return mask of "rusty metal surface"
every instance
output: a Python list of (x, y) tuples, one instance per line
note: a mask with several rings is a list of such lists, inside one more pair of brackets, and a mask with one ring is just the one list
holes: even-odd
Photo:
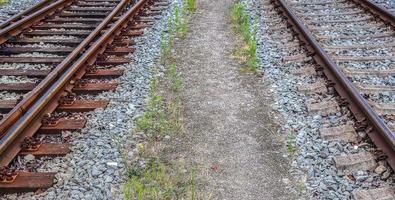
[[(32, 52), (45, 53), (62, 54), (66, 54), (72, 52), (74, 48), (70, 47), (54, 47), (50, 48), (40, 47), (0, 47), (0, 52), (3, 54), (10, 54), (27, 53)], [(2, 73), (0, 71), (0, 73), (1, 75)]]
[(66, 143), (60, 143), (62, 144), (56, 143), (44, 143), (40, 145), (40, 147), (35, 151), (26, 151), (22, 150), (19, 154), (19, 155), (24, 156), (30, 154), (34, 155), (36, 157), (51, 156), (49, 157), (59, 156), (63, 156), (69, 153), (70, 151), (70, 147), (69, 149), (70, 144)]
[[(11, 24), (14, 23), (19, 20), (26, 16), (27, 16), (44, 7), (55, 1), (52, 0), (43, 0), (29, 8), (13, 16), (7, 20), (0, 24), (0, 29), (2, 29)], [(56, 1), (58, 0), (54, 0)]]
[(334, 87), (340, 96), (348, 101), (348, 106), (358, 121), (359, 127), (367, 132), (374, 143), (388, 155), (388, 162), (392, 168), (395, 168), (395, 136), (394, 134), (367, 102), (359, 93), (356, 87), (350, 81), (340, 68), (321, 47), (309, 29), (308, 29), (285, 1), (281, 0), (273, 0), (272, 2), (277, 4), (281, 8), (281, 12), (286, 15), (290, 24), (294, 30), (298, 33), (298, 37), (304, 42), (308, 44), (307, 48), (312, 54), (315, 61), (323, 67), (324, 73), (328, 79), (335, 83)]
[(35, 88), (37, 84), (35, 83), (0, 83), (0, 91), (9, 91), (18, 92), (16, 91), (23, 92), (28, 92)]
[[(35, 132), (40, 126), (40, 122), (33, 121), (49, 110), (44, 108), (51, 106), (53, 111), (57, 105), (54, 100), (60, 97), (60, 93), (69, 82), (73, 79), (80, 78), (85, 74), (85, 70), (81, 70), (87, 63), (91, 62), (92, 57), (95, 58), (99, 52), (99, 50), (105, 48), (105, 45), (113, 40), (120, 32), (118, 29), (122, 28), (137, 12), (146, 2), (145, 0), (140, 1), (131, 9), (121, 17), (119, 17), (117, 22), (114, 24), (75, 62), (70, 67), (69, 65), (79, 56), (82, 49), (89, 45), (89, 44), (112, 20), (122, 9), (128, 1), (124, 0), (117, 7), (95, 30), (90, 36), (86, 39), (60, 64), (31, 92), (1, 121), (0, 129), (3, 136), (0, 141), (0, 152), (4, 152), (10, 144), (14, 142), (16, 138), (20, 138), (26, 132)], [(115, 64), (127, 62), (125, 59), (108, 59), (103, 61), (98, 61), (98, 64), (102, 63), (105, 64), (113, 62)], [(36, 128), (32, 129), (31, 123), (35, 124)], [(70, 89), (73, 89), (72, 85)], [(49, 129), (48, 127), (44, 129)]]
[(25, 29), (33, 25), (34, 23), (39, 21), (53, 14), (58, 10), (71, 4), (74, 0), (58, 0), (58, 1), (43, 7), (42, 8), (23, 18), (22, 18), (14, 23), (12, 23), (6, 26), (2, 29), (0, 29), (0, 44), (1, 44), (8, 40), (11, 36), (15, 36), (21, 32)]
[(42, 125), (39, 130), (40, 133), (47, 134), (59, 134), (63, 131), (77, 131), (83, 129), (87, 121), (86, 119), (80, 119), (78, 120), (61, 118), (57, 121), (56, 125)]
[(92, 32), (90, 31), (81, 31), (83, 30), (73, 31), (67, 30), (63, 31), (47, 30), (33, 30), (35, 31), (31, 31), (23, 33), (23, 35), (28, 36), (34, 37), (43, 36), (61, 35), (68, 36), (83, 36), (83, 37), (87, 36)]
[[(127, 36), (133, 37), (143, 34), (139, 27), (143, 28), (152, 23), (154, 19), (142, 19), (149, 21), (147, 25), (136, 25), (134, 16), (141, 14), (140, 10), (145, 6), (153, 2), (150, 0), (144, 0), (131, 4), (131, 0), (109, 0), (118, 4), (111, 4), (116, 8), (111, 8), (112, 12), (104, 19), (97, 19), (93, 17), (78, 19), (76, 21), (101, 22), (94, 25), (86, 24), (82, 26), (85, 31), (71, 32), (59, 32), (63, 34), (87, 36), (84, 40), (79, 39), (75, 41), (69, 40), (58, 40), (44, 39), (48, 42), (56, 44), (65, 43), (79, 46), (56, 49), (42, 49), (21, 47), (5, 48), (1, 50), (4, 55), (35, 51), (47, 53), (69, 54), (64, 57), (49, 57), (45, 58), (35, 57), (31, 58), (25, 57), (14, 57), (0, 56), (0, 63), (38, 63), (57, 64), (53, 70), (23, 70), (1, 69), (0, 72), (9, 75), (44, 78), (40, 83), (26, 86), (18, 85), (4, 85), (4, 89), (10, 89), (26, 91), (30, 91), (22, 100), (0, 101), (0, 109), (9, 112), (0, 122), (0, 166), (7, 166), (18, 154), (22, 155), (31, 154), (38, 156), (54, 156), (63, 155), (69, 152), (68, 144), (42, 144), (33, 151), (20, 146), (27, 138), (31, 138), (36, 134), (58, 134), (65, 130), (72, 131), (82, 130), (86, 123), (86, 119), (61, 118), (57, 119), (42, 118), (55, 111), (64, 112), (85, 112), (100, 108), (104, 108), (108, 105), (108, 101), (75, 100), (67, 96), (76, 93), (87, 93), (114, 90), (117, 86), (116, 82), (96, 81), (80, 81), (86, 78), (93, 78), (114, 77), (122, 75), (123, 70), (114, 68), (104, 69), (97, 69), (96, 66), (105, 65), (117, 65), (131, 62), (122, 56), (134, 52), (134, 48), (125, 48), (135, 42)], [(19, 181), (25, 176), (18, 176), (14, 183), (7, 185), (11, 189), (6, 191), (33, 191), (40, 188), (48, 188), (53, 183), (53, 177), (42, 174), (32, 174), (32, 184), (24, 184)], [(44, 30), (49, 28), (48, 24), (37, 23), (32, 26), (31, 22), (37, 22), (36, 18), (32, 17), (46, 8), (30, 15), (31, 19), (25, 23), (34, 30), (26, 30), (23, 20), (27, 20), (28, 16), (18, 21), (19, 25), (15, 27), (16, 31), (13, 35), (21, 34), (33, 36), (57, 34), (52, 31)], [(11, 38), (7, 36), (5, 40), (11, 44), (26, 44), (42, 42), (42, 39), (24, 38)], [(47, 22), (54, 20), (75, 22), (73, 18), (62, 18), (57, 17), (43, 20)], [(131, 32), (120, 31), (127, 27), (134, 27)], [(54, 12), (46, 10), (50, 13), (43, 12), (39, 15), (48, 16)], [(94, 4), (101, 1), (83, 0)], [(61, 14), (61, 6), (56, 12)], [(77, 13), (78, 17), (87, 14)], [(65, 24), (56, 24), (61, 28)], [(7, 188), (0, 185), (0, 190)], [(104, 16), (103, 12), (96, 17)], [(45, 29), (38, 31), (33, 28)], [(58, 0), (65, 2), (71, 2), (66, 0)], [(124, 9), (132, 4), (131, 8)]]
[[(64, 28), (81, 29), (93, 29), (97, 26), (94, 24), (55, 24), (42, 23), (32, 26), (32, 28), (47, 29), (60, 28)], [(70, 8), (69, 10), (71, 10)]]
[(0, 56), (0, 63), (22, 63), (41, 64), (54, 64), (62, 62), (65, 58), (66, 57), (14, 57)]
[[(17, 76), (38, 77), (43, 77), (47, 76), (50, 72), (50, 70), (40, 70), (20, 69), (0, 69), (0, 74), (4, 76)], [(87, 78), (98, 78), (115, 77), (120, 76), (122, 75), (124, 70), (120, 69), (113, 69), (109, 68), (111, 69), (95, 69), (94, 71), (90, 71), (85, 74), (86, 79)]]
[(68, 45), (77, 45), (79, 44), (84, 40), (80, 38), (74, 39), (53, 39), (49, 38), (45, 39), (29, 38), (11, 38), (11, 39), (6, 42), (8, 42), (14, 44), (20, 44), (18, 45), (29, 44), (40, 43), (40, 42), (53, 44)]
[[(95, 109), (101, 108), (105, 108), (108, 105), (109, 101), (107, 100), (73, 100), (72, 102), (64, 104), (61, 103), (57, 108), (56, 110), (60, 112), (86, 112), (91, 111)], [(8, 112), (14, 108), (17, 104), (17, 100), (0, 100), (0, 111), (4, 112)]]
[(391, 12), (385, 8), (369, 0), (351, 0), (354, 2), (362, 6), (362, 7), (366, 8), (376, 16), (386, 21), (389, 21), (394, 27), (395, 23), (395, 14)]
[(17, 104), (17, 100), (0, 100), (0, 111), (3, 112), (8, 112)]
[[(75, 72), (85, 65), (85, 63), (79, 63), (79, 65), (73, 65), (74, 67), (69, 66), (80, 56), (80, 54), (101, 32), (124, 7), (129, 1), (127, 0), (122, 0), (108, 17), (99, 25), (96, 28), (85, 40), (76, 47), (74, 51), (69, 54), (65, 59), (62, 59), (61, 63), (33, 90), (0, 122), (0, 133), (5, 136), (0, 141), (0, 153), (11, 143), (10, 138), (15, 138), (29, 123), (40, 115), (47, 103), (51, 102), (52, 98), (60, 95), (59, 93), (70, 80)], [(34, 112), (25, 111), (34, 106)], [(90, 51), (95, 52), (97, 48)], [(67, 72), (67, 77), (63, 76)], [(52, 85), (56, 83), (56, 88)], [(27, 112), (29, 116), (24, 116)], [(19, 124), (18, 121), (22, 121)], [(24, 125), (23, 129), (21, 125)], [(19, 133), (12, 132), (14, 131)]]
[(53, 183), (55, 176), (56, 173), (48, 173), (26, 172), (17, 172), (17, 176), (15, 180), (12, 184), (6, 183), (0, 183), (0, 194), (2, 193), (21, 192), (34, 191), (38, 189), (43, 189), (51, 187)]
[(69, 104), (61, 104), (57, 109), (57, 111), (64, 112), (86, 112), (91, 111), (95, 109), (101, 108), (105, 108), (108, 105), (109, 101), (107, 100), (101, 100), (97, 101), (91, 100), (76, 100)]
[(117, 88), (118, 83), (98, 82), (100, 83), (87, 83), (83, 85), (77, 86), (73, 86), (75, 87), (71, 90), (74, 92), (80, 94), (93, 94), (105, 91), (109, 91), (114, 90)]

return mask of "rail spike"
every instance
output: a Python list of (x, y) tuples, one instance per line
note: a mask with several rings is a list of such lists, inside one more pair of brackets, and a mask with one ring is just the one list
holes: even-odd
[(76, 100), (76, 94), (69, 91), (66, 92), (66, 93), (62, 95), (59, 101), (59, 104), (62, 105), (72, 105)]
[(32, 152), (37, 151), (40, 147), (42, 143), (42, 141), (40, 139), (32, 137), (27, 137), (22, 141), (21, 146), (22, 150), (25, 151)]
[(53, 115), (53, 114), (48, 113), (44, 115), (42, 121), (41, 121), (43, 125), (50, 126), (52, 127), (57, 125), (59, 122), (60, 117), (58, 116)]
[(15, 170), (16, 169), (12, 169), (7, 166), (3, 166), (1, 167), (0, 168), (0, 183), (13, 183), (15, 180), (17, 176), (17, 174)]

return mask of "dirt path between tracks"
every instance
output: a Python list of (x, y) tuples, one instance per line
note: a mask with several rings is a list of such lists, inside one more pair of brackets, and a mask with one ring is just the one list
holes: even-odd
[(282, 140), (277, 131), (276, 119), (270, 108), (270, 97), (264, 83), (263, 79), (255, 75), (240, 72), (240, 64), (232, 58), (232, 53), (236, 47), (236, 38), (232, 30), (230, 16), (230, 7), (235, 3), (231, 0), (216, 1), (200, 0), (198, 10), (191, 22), (189, 36), (184, 40), (177, 42), (175, 47), (177, 64), (182, 77), (184, 86), (181, 93), (185, 109), (185, 125), (186, 133), (184, 137), (174, 141), (172, 156), (181, 157), (199, 168), (197, 178), (203, 185), (205, 192), (212, 195), (213, 199), (295, 199), (294, 195), (286, 188), (291, 186), (287, 183), (289, 179), (288, 170), (289, 163), (283, 157), (284, 152)]

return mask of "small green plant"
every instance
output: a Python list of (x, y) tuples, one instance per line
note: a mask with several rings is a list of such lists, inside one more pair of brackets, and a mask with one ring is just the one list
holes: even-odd
[(180, 9), (177, 5), (175, 8), (173, 19), (174, 29), (174, 34), (178, 37), (184, 38), (189, 30), (188, 21), (185, 16), (186, 15), (182, 14)]
[(162, 35), (161, 44), (161, 52), (163, 57), (168, 57), (171, 53), (172, 45), (170, 39), (170, 37), (164, 34)]
[(297, 186), (297, 192), (300, 194), (304, 194), (305, 193), (307, 188), (306, 187), (304, 183), (300, 182)]
[(9, 2), (9, 0), (0, 0), (0, 5), (3, 4), (5, 4)]
[(183, 166), (175, 165), (161, 161), (159, 158), (149, 158), (148, 162), (143, 166), (139, 166), (136, 164), (128, 173), (128, 180), (124, 187), (125, 200), (132, 200), (139, 199), (137, 200), (158, 199), (186, 199), (190, 196), (187, 192), (192, 190), (196, 185), (194, 176), (188, 177), (188, 173)]
[[(138, 145), (140, 160), (150, 160), (143, 165), (139, 161), (127, 167), (128, 173), (127, 181), (124, 185), (124, 196), (126, 200), (157, 199), (190, 199), (194, 200), (199, 198), (197, 192), (196, 175), (194, 170), (189, 174), (185, 167), (181, 167), (178, 161), (173, 164), (169, 162), (165, 162), (157, 157), (164, 158), (156, 153), (157, 144), (163, 144), (165, 140), (160, 140), (168, 135), (184, 132), (182, 117), (182, 103), (181, 99), (177, 93), (182, 87), (182, 78), (178, 75), (174, 57), (172, 56), (175, 39), (185, 37), (189, 30), (189, 14), (196, 10), (196, 0), (184, 0), (183, 7), (176, 7), (173, 14), (168, 21), (167, 33), (162, 35), (162, 45), (160, 62), (167, 68), (165, 79), (160, 81), (158, 78), (154, 78), (151, 83), (151, 93), (147, 105), (143, 114), (136, 119), (136, 130), (145, 132), (148, 137), (148, 143), (141, 143)], [(124, 164), (128, 164), (125, 154)]]
[(177, 67), (174, 63), (170, 65), (168, 73), (168, 78), (170, 82), (170, 89), (174, 92), (178, 92), (182, 85), (182, 81), (181, 77), (177, 74)]
[[(171, 60), (172, 57), (171, 52), (174, 45), (174, 39), (177, 37), (181, 38), (185, 38), (189, 30), (189, 20), (187, 16), (188, 11), (185, 10), (189, 10), (184, 7), (180, 8), (181, 7), (176, 6), (173, 14), (168, 20), (167, 34), (163, 34), (162, 37), (162, 55), (161, 59), (162, 63), (166, 63), (167, 60)], [(182, 11), (187, 11), (186, 12), (182, 12)]]
[(196, 0), (183, 0), (182, 7), (176, 6), (173, 14), (168, 20), (167, 34), (162, 35), (162, 50), (161, 63), (165, 63), (173, 58), (172, 55), (172, 49), (174, 45), (174, 40), (176, 37), (181, 38), (185, 38), (189, 30), (189, 14), (193, 13), (197, 8), (197, 4)]
[(287, 145), (287, 149), (288, 153), (293, 154), (297, 151), (296, 143), (295, 139), (296, 140), (295, 136), (293, 134), (289, 134), (288, 137), (286, 147)]
[(188, 12), (192, 13), (196, 11), (197, 7), (197, 1), (195, 0), (186, 0), (184, 1), (185, 7), (185, 8)]
[(194, 200), (196, 199), (197, 193), (196, 178), (196, 171), (194, 168), (191, 173), (191, 184), (190, 182), (191, 188), (191, 199)]
[[(143, 131), (151, 136), (155, 139), (159, 139), (163, 136), (181, 132), (183, 131), (182, 121), (180, 120), (181, 116), (181, 103), (178, 99), (166, 102), (164, 98), (159, 94), (158, 89), (159, 82), (158, 78), (154, 78), (151, 84), (151, 94), (149, 99), (148, 104), (143, 115), (137, 118), (136, 123), (137, 129)], [(174, 75), (169, 75), (170, 77), (174, 77), (172, 83), (172, 90), (178, 90), (181, 86), (181, 81), (174, 69), (170, 69)]]
[(147, 110), (144, 114), (144, 115), (137, 119), (137, 127), (142, 130), (150, 134), (155, 133), (161, 133), (164, 131), (166, 122), (165, 119), (165, 112), (163, 108), (163, 100), (161, 96), (157, 95), (152, 95), (149, 101)]
[(246, 10), (246, 4), (238, 2), (234, 5), (232, 9), (232, 20), (236, 29), (238, 33), (240, 33), (242, 37), (245, 44), (243, 48), (241, 49), (240, 56), (245, 63), (246, 66), (250, 71), (257, 72), (259, 63), (257, 56), (257, 42), (256, 38), (257, 28), (257, 24), (252, 25), (250, 16)]

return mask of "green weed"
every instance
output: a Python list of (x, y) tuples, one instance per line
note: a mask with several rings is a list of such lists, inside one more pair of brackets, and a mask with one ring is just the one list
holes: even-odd
[(192, 13), (196, 11), (197, 7), (197, 1), (195, 0), (184, 0), (185, 8), (187, 11)]
[(242, 37), (245, 44), (238, 52), (238, 57), (242, 59), (246, 65), (246, 69), (249, 71), (257, 72), (259, 63), (257, 56), (257, 45), (256, 34), (257, 26), (256, 24), (252, 25), (250, 16), (246, 10), (246, 5), (239, 2), (234, 5), (232, 9), (232, 19), (234, 26), (236, 30)]
[(295, 141), (296, 139), (294, 135), (290, 134), (289, 133), (286, 146), (287, 148), (288, 153), (292, 154), (291, 155), (295, 153), (297, 150), (296, 141)]
[(195, 171), (188, 173), (185, 167), (180, 167), (177, 161), (175, 165), (161, 160), (157, 158), (158, 154), (154, 149), (158, 148), (156, 144), (163, 143), (160, 139), (167, 135), (184, 132), (182, 118), (182, 102), (177, 93), (182, 88), (182, 80), (177, 71), (177, 66), (172, 55), (175, 38), (184, 38), (187, 34), (189, 30), (189, 20), (188, 15), (196, 10), (196, 0), (185, 0), (182, 7), (176, 7), (174, 11), (173, 16), (169, 18), (167, 33), (162, 36), (161, 62), (168, 69), (164, 81), (154, 78), (151, 84), (151, 93), (144, 114), (136, 119), (136, 123), (137, 131), (144, 131), (150, 138), (147, 145), (141, 145), (140, 152), (141, 157), (148, 158), (149, 162), (142, 166), (138, 162), (128, 168), (128, 179), (124, 186), (124, 194), (126, 200), (144, 199), (198, 199), (196, 179)]
[(181, 77), (177, 74), (177, 67), (174, 63), (170, 65), (168, 73), (168, 79), (170, 83), (170, 89), (174, 92), (178, 92), (180, 89), (182, 85), (182, 81)]
[[(136, 123), (137, 129), (145, 132), (154, 139), (159, 139), (164, 136), (182, 132), (183, 128), (181, 120), (181, 101), (177, 99), (169, 101), (167, 101), (159, 94), (158, 89), (159, 81), (156, 77), (151, 84), (151, 94), (148, 103), (147, 107), (143, 115), (137, 118)], [(174, 68), (169, 70), (171, 75), (169, 75), (169, 79), (173, 79), (171, 82), (171, 89), (175, 91), (181, 87), (181, 80), (176, 73)]]
[(187, 34), (189, 29), (188, 20), (185, 14), (182, 14), (181, 9), (177, 6), (176, 5), (173, 17), (174, 31), (174, 35), (178, 37), (182, 38), (186, 37)]
[(305, 193), (307, 189), (304, 183), (302, 182), (301, 182), (297, 185), (297, 189), (296, 187), (298, 193), (300, 194), (304, 194)]
[(173, 39), (168, 35), (163, 34), (162, 36), (161, 43), (161, 53), (163, 58), (169, 58), (171, 56), (171, 52), (172, 48)]
[(193, 200), (197, 199), (197, 192), (196, 177), (196, 171), (194, 168), (191, 173), (191, 184), (190, 182), (191, 188), (191, 200)]
[(0, 0), (0, 5), (3, 4), (9, 3), (9, 0)]
[(190, 14), (196, 11), (197, 7), (197, 0), (183, 0), (182, 7), (176, 6), (173, 15), (169, 18), (168, 23), (167, 31), (168, 33), (162, 36), (162, 51), (161, 62), (164, 63), (172, 58), (172, 55), (171, 55), (174, 44), (174, 40), (177, 36), (177, 38), (185, 38), (189, 32), (189, 28)]
[(189, 20), (186, 13), (180, 11), (184, 11), (186, 9), (183, 7), (181, 8), (177, 6), (176, 5), (173, 15), (169, 18), (168, 23), (167, 34), (162, 35), (162, 51), (161, 62), (165, 64), (167, 60), (171, 60), (172, 56), (172, 51), (174, 44), (174, 40), (176, 37), (181, 38), (185, 38), (189, 30)]
[(123, 189), (126, 200), (132, 200), (139, 199), (137, 200), (158, 199), (187, 199), (189, 195), (187, 194), (192, 190), (191, 188), (196, 186), (195, 180), (194, 176), (188, 177), (188, 173), (183, 166), (175, 165), (161, 161), (159, 158), (150, 158), (144, 166), (139, 166), (136, 164), (128, 173), (128, 180)]

